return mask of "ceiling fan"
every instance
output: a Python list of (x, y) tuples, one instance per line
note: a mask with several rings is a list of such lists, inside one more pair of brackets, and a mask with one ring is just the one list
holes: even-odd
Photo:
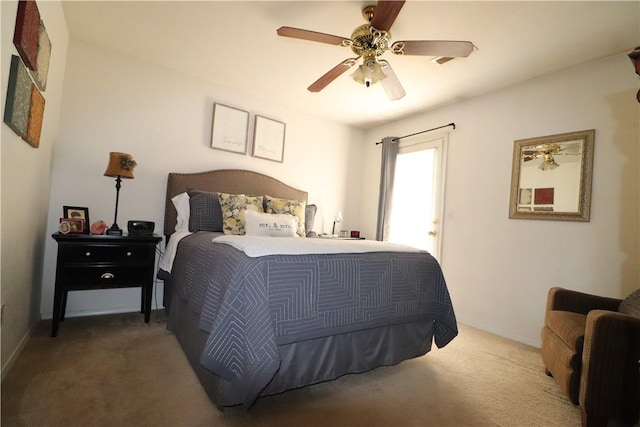
[(474, 45), (469, 41), (421, 40), (391, 42), (391, 35), (389, 31), (406, 0), (398, 1), (385, 1), (381, 0), (375, 5), (366, 5), (361, 12), (367, 23), (356, 28), (350, 38), (343, 37), (307, 30), (284, 26), (277, 30), (277, 35), (351, 48), (356, 57), (346, 59), (330, 70), (309, 86), (308, 90), (312, 92), (319, 92), (345, 72), (357, 64), (362, 57), (362, 63), (351, 76), (355, 81), (368, 87), (380, 81), (389, 99), (394, 100), (402, 98), (406, 94), (403, 88), (388, 61), (378, 58), (388, 51), (398, 55), (415, 55), (436, 57), (439, 63), (443, 63), (455, 57), (466, 57), (473, 51)]
[(555, 160), (554, 156), (563, 155), (580, 155), (580, 143), (574, 143), (572, 144), (564, 144), (561, 146), (558, 144), (544, 144), (523, 148), (522, 153), (522, 159), (524, 163), (541, 157), (544, 159), (538, 167), (542, 170), (552, 170), (560, 166)]

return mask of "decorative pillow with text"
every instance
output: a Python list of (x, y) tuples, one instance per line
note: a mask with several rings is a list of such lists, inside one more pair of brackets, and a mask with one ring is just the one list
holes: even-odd
[(298, 221), (296, 217), (288, 214), (273, 214), (263, 213), (247, 210), (245, 214), (245, 229), (246, 235), (251, 236), (280, 237), (297, 237)]

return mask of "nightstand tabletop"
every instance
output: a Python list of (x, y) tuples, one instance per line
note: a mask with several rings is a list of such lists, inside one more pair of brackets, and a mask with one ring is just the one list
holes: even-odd
[(58, 232), (51, 235), (57, 242), (87, 242), (91, 243), (108, 242), (114, 242), (123, 240), (129, 242), (143, 242), (147, 243), (152, 242), (160, 242), (163, 238), (156, 234), (124, 234), (120, 236), (116, 235), (101, 235), (79, 234), (63, 234)]

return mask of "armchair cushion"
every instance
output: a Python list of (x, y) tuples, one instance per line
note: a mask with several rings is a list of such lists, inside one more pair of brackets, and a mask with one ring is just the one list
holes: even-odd
[(619, 312), (631, 315), (636, 317), (640, 317), (640, 289), (633, 292), (624, 299), (620, 305)]
[(560, 338), (564, 344), (575, 351), (578, 355), (582, 354), (585, 331), (586, 315), (567, 311), (553, 310), (546, 313), (545, 320), (545, 325)]

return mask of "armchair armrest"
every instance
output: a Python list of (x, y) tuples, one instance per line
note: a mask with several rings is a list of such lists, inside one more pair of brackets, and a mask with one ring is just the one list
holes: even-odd
[(547, 305), (546, 310), (560, 310), (578, 313), (586, 315), (590, 311), (595, 309), (604, 310), (617, 311), (622, 300), (618, 299), (598, 296), (565, 289), (558, 287), (553, 287), (548, 291)]
[(587, 315), (579, 398), (583, 412), (589, 416), (601, 417), (605, 419), (615, 419), (621, 421), (635, 421), (638, 417), (640, 405), (640, 318), (625, 314), (602, 310), (593, 310)]

